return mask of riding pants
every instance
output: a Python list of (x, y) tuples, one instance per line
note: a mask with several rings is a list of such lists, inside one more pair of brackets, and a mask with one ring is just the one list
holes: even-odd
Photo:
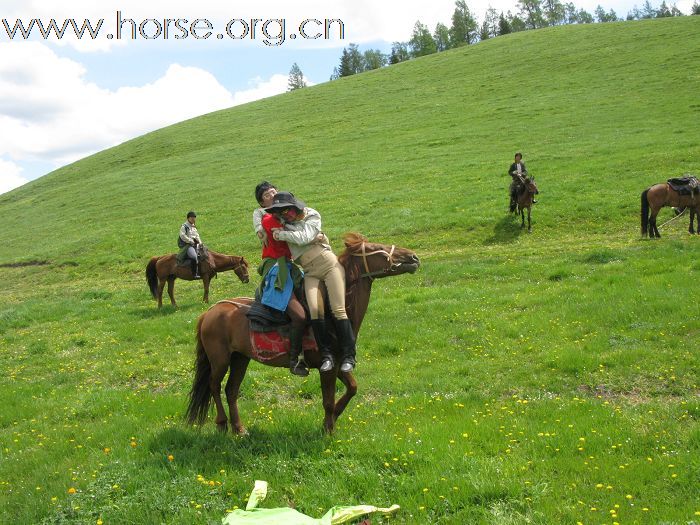
[(187, 254), (188, 258), (198, 262), (198, 258), (196, 249), (192, 246), (189, 246), (187, 250)]
[(304, 260), (303, 254), (298, 262), (302, 265), (304, 272), (304, 286), (311, 319), (315, 320), (324, 318), (324, 303), (320, 285), (321, 280), (325, 283), (328, 293), (331, 311), (334, 317), (339, 320), (348, 318), (345, 309), (345, 272), (332, 250), (325, 249), (308, 260)]

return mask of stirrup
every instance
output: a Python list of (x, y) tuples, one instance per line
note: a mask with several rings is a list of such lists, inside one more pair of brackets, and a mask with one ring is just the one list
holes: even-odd
[(309, 370), (306, 365), (305, 361), (300, 361), (299, 360), (290, 362), (290, 372), (294, 375), (302, 377), (305, 377), (309, 375)]

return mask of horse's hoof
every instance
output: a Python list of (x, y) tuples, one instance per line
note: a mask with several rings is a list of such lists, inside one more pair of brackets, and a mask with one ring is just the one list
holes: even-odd
[(249, 435), (248, 434), (248, 432), (246, 428), (242, 426), (238, 426), (240, 427), (234, 427), (234, 431), (236, 435), (241, 436)]
[(227, 423), (223, 422), (225, 423), (217, 423), (217, 430), (222, 433), (226, 433), (228, 429)]

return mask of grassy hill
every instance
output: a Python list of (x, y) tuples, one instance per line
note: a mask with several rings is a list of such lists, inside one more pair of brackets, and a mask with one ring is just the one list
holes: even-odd
[[(398, 523), (632, 523), (685, 522), (699, 519), (700, 396), (697, 342), (700, 325), (694, 285), (700, 273), (698, 238), (688, 236), (686, 217), (665, 226), (660, 241), (639, 240), (639, 194), (650, 184), (699, 169), (700, 103), (700, 17), (563, 27), (515, 34), (200, 117), (145, 135), (72, 164), (0, 197), (0, 211), (9, 240), (0, 246), (0, 373), (10, 379), (0, 383), (0, 523), (173, 523), (218, 522), (228, 509), (243, 505), (255, 479), (271, 481), (268, 506), (292, 506), (317, 517), (334, 504), (401, 504)], [(259, 261), (259, 246), (252, 232), (253, 187), (265, 178), (294, 193), (323, 213), (324, 227), (339, 250), (341, 233), (355, 229), (375, 240), (414, 248), (424, 261), (419, 274), (378, 282), (359, 342), (358, 394), (331, 437), (320, 435), (322, 413), (317, 375), (302, 380), (252, 363), (243, 386), (241, 412), (251, 434), (243, 438), (217, 435), (212, 425), (190, 430), (180, 421), (190, 383), (195, 319), (203, 310), (200, 284), (176, 283), (180, 309), (156, 311), (142, 275), (150, 256), (174, 251), (177, 231), (188, 209), (197, 210), (200, 233), (213, 249)], [(507, 167), (519, 150), (541, 190), (529, 236), (507, 212)], [(212, 283), (212, 300), (253, 293), (229, 272)], [(672, 217), (666, 208), (658, 223)]]

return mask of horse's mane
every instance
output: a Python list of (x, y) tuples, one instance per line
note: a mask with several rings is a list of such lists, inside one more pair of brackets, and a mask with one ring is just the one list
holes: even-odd
[(346, 281), (349, 287), (352, 288), (351, 283), (355, 283), (359, 280), (361, 272), (358, 259), (356, 264), (351, 264), (353, 260), (352, 255), (360, 250), (362, 246), (362, 244), (367, 242), (367, 238), (361, 234), (356, 232), (348, 232), (343, 235), (343, 239), (346, 249), (338, 256), (338, 260), (345, 269), (346, 277)]
[(340, 263), (345, 266), (347, 260), (352, 254), (356, 252), (361, 248), (362, 244), (368, 242), (365, 236), (357, 232), (348, 232), (343, 235), (343, 240), (346, 248), (342, 254), (338, 258)]

